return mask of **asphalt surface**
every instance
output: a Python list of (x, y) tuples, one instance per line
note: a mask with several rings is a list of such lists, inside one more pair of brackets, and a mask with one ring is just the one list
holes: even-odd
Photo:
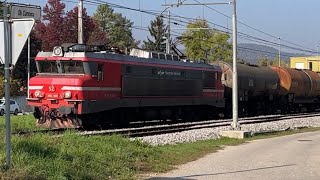
[(160, 174), (148, 180), (223, 180), (228, 179), (240, 180), (257, 179), (262, 180), (266, 179), (279, 180), (320, 180), (320, 132), (316, 132), (306, 133), (274, 138), (258, 140), (253, 141), (239, 146), (227, 147), (223, 150), (200, 159), (180, 166), (175, 170), (165, 174)]

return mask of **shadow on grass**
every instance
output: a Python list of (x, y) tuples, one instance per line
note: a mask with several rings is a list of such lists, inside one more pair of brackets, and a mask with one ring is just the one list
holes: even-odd
[(59, 151), (57, 148), (49, 147), (45, 145), (45, 143), (36, 142), (30, 141), (22, 141), (17, 144), (16, 149), (21, 152), (24, 152), (29, 155), (35, 157), (50, 158), (48, 157), (52, 158), (56, 157)]

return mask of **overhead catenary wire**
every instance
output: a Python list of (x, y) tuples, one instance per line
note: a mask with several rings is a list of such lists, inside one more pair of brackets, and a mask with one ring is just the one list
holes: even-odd
[[(159, 14), (160, 11), (153, 10), (149, 10), (137, 9), (111, 3), (105, 1), (99, 0), (83, 0), (86, 2), (84, 3), (88, 3), (91, 5), (97, 5), (106, 4), (110, 6), (110, 7), (117, 8), (125, 9), (134, 11), (144, 13), (155, 16), (159, 16), (160, 15), (164, 18), (168, 18), (167, 16), (163, 14)], [(247, 34), (238, 31), (238, 35), (241, 36), (247, 40), (250, 41), (256, 42), (262, 44), (266, 44), (270, 46), (279, 46), (279, 43), (267, 40)], [(178, 23), (188, 24), (189, 22), (188, 21), (196, 20), (198, 19), (194, 18), (186, 17), (183, 16), (172, 14), (171, 19), (172, 19), (172, 23), (170, 24), (178, 25), (182, 25)], [(314, 51), (300, 48), (298, 48), (283, 44), (281, 44), (282, 47), (288, 49), (292, 49), (292, 50), (304, 52), (309, 53), (315, 53)], [(231, 34), (230, 33), (230, 29), (221, 25), (207, 21), (208, 23), (220, 28), (224, 29), (225, 30), (220, 30), (216, 28), (212, 28), (223, 33)], [(182, 19), (189, 20), (187, 21), (186, 21), (180, 20)], [(70, 2), (72, 0), (65, 0), (63, 1), (68, 1)], [(133, 28), (136, 29), (138, 28)]]
[[(272, 45), (277, 46), (275, 45), (279, 45), (278, 43), (270, 41), (240, 32), (238, 32), (239, 37), (247, 40), (267, 45), (271, 46)], [(196, 18), (194, 18), (177, 15), (172, 13), (171, 15), (172, 23), (170, 24), (178, 25), (182, 25), (175, 22), (177, 22), (185, 24), (187, 24), (191, 21), (199, 20)], [(161, 11), (151, 10), (144, 10), (140, 9), (129, 8), (130, 10), (134, 10), (138, 12), (146, 13), (150, 15), (156, 16), (160, 16), (161, 15), (163, 18), (167, 18), (167, 14), (160, 14), (160, 12)], [(261, 50), (253, 49), (245, 47), (240, 47), (237, 49), (244, 51), (251, 52), (259, 54), (277, 55), (277, 53), (270, 52)], [(211, 28), (220, 32), (230, 34), (231, 29), (228, 28), (218, 24), (208, 21), (206, 21), (210, 24), (220, 28), (225, 29), (225, 31), (214, 28)], [(85, 4), (93, 5), (97, 6), (102, 4), (111, 4), (113, 3), (104, 2), (102, 3), (101, 1), (97, 0), (95, 0), (100, 2), (94, 2), (91, 0), (85, 0)], [(132, 29), (142, 30), (145, 31), (149, 31), (147, 27), (135, 26), (131, 26)], [(175, 34), (172, 34), (173, 36), (180, 37), (182, 36), (182, 33), (171, 31)], [(297, 49), (294, 47), (283, 45), (283, 47), (288, 47), (286, 48), (304, 51), (303, 49)], [(122, 8), (123, 6), (118, 5), (120, 6), (109, 5), (112, 7), (118, 8)], [(68, 2), (77, 3), (77, 2), (69, 0), (62, 0)], [(187, 21), (180, 20), (182, 19), (189, 20)], [(282, 56), (288, 57), (290, 57), (286, 55)]]
[[(99, 4), (107, 4), (113, 7), (117, 8), (128, 9), (139, 12), (147, 13), (153, 15), (157, 16), (160, 15), (154, 12), (156, 11), (141, 10), (132, 8), (119, 5), (112, 3), (107, 2), (102, 0), (85, 0), (90, 2), (95, 1)], [(283, 44), (281, 44), (281, 46), (286, 48), (298, 51), (309, 53), (315, 53), (315, 51), (313, 50), (311, 50), (299, 48), (294, 47)], [(230, 32), (226, 32), (231, 30), (228, 28), (209, 21), (206, 21), (216, 26), (228, 30), (226, 31), (222, 31), (220, 32), (228, 33)], [(272, 43), (276, 46), (277, 45), (278, 47), (279, 43), (274, 42), (270, 41), (268, 42)], [(186, 19), (195, 19), (193, 18), (186, 18), (182, 16), (176, 16), (178, 17)], [(165, 16), (167, 15), (161, 15), (165, 18), (169, 18)], [(249, 36), (252, 36), (244, 33), (243, 33), (242, 34)], [(208, 8), (212, 9), (214, 9), (209, 6), (207, 6)], [(255, 37), (255, 39), (261, 39), (263, 38), (259, 38)], [(288, 42), (285, 40), (281, 42)], [(230, 18), (229, 16), (224, 14), (226, 16)], [(261, 33), (266, 33), (262, 31), (261, 31)], [(262, 40), (264, 41), (268, 41), (269, 40)], [(189, 23), (187, 22), (182, 22), (185, 23)], [(237, 21), (240, 23), (243, 23), (241, 22)], [(253, 28), (255, 27), (251, 27), (251, 26), (249, 27)], [(271, 37), (272, 35), (270, 33)], [(277, 37), (275, 36), (273, 36), (273, 37)], [(293, 44), (295, 43), (290, 43)], [(250, 25), (246, 25), (248, 26)], [(242, 32), (238, 32), (240, 33)], [(267, 32), (266, 34), (268, 34)], [(300, 47), (302, 47), (301, 45)]]
[[(263, 34), (271, 37), (277, 39), (278, 39), (280, 38), (276, 36), (271, 34), (258, 29), (243, 22), (237, 20), (238, 23), (247, 27)], [(204, 5), (204, 6), (213, 11), (228, 18), (229, 19), (231, 19), (231, 17), (211, 7), (207, 5)], [(313, 49), (307, 48), (304, 47), (300, 45), (289, 41), (284, 39), (281, 39), (282, 41), (287, 43), (298, 47), (307, 49), (311, 51), (313, 51)], [(192, 0), (200, 4), (202, 3), (197, 0)]]

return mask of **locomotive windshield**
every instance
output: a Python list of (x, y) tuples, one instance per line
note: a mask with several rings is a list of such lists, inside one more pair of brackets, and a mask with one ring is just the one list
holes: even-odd
[(82, 74), (86, 73), (84, 71), (83, 62), (79, 61), (38, 61), (37, 64), (39, 73), (43, 73), (68, 74)]

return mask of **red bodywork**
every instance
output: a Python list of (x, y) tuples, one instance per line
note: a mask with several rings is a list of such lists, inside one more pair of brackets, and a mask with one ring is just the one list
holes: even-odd
[[(29, 90), (30, 88), (30, 98), (28, 98), (28, 104), (36, 107), (40, 109), (42, 114), (37, 117), (37, 119), (44, 115), (46, 111), (49, 115), (52, 109), (60, 109), (58, 113), (51, 115), (52, 116), (67, 117), (69, 113), (76, 115), (98, 113), (101, 111), (122, 107), (122, 105), (135, 106), (128, 103), (137, 99), (141, 100), (146, 99), (153, 99), (156, 105), (158, 101), (164, 102), (171, 99), (191, 99), (195, 100), (200, 99), (208, 101), (211, 100), (217, 104), (215, 106), (223, 108), (224, 104), (224, 89), (221, 80), (221, 69), (219, 68), (212, 69), (212, 68), (201, 67), (183, 66), (168, 64), (160, 64), (152, 62), (149, 63), (136, 61), (111, 59), (98, 57), (90, 57), (94, 55), (86, 55), (89, 53), (80, 53), (80, 55), (73, 56), (69, 54), (62, 57), (57, 57), (50, 55), (47, 53), (39, 53), (35, 60), (38, 61), (72, 61), (95, 62), (103, 65), (103, 80), (98, 81), (97, 76), (90, 74), (78, 74), (74, 75), (70, 74), (40, 74), (30, 79)], [(127, 96), (123, 94), (124, 89), (122, 79), (124, 75), (123, 69), (125, 65), (130, 65), (140, 67), (147, 67), (164, 68), (184, 71), (185, 70), (208, 72), (212, 72), (214, 69), (214, 77), (212, 77), (212, 88), (203, 88), (201, 95), (193, 96)], [(64, 98), (64, 93), (71, 92), (71, 98)], [(103, 103), (96, 106), (97, 102), (105, 102), (106, 106), (105, 109)], [(67, 112), (62, 112), (61, 107), (67, 108)], [(75, 126), (69, 126), (73, 128), (81, 126), (81, 122)], [(39, 93), (40, 90), (41, 97), (36, 97), (35, 93)], [(123, 56), (127, 59), (132, 56)], [(109, 101), (113, 103), (106, 104)], [(116, 105), (112, 107), (114, 103)]]

